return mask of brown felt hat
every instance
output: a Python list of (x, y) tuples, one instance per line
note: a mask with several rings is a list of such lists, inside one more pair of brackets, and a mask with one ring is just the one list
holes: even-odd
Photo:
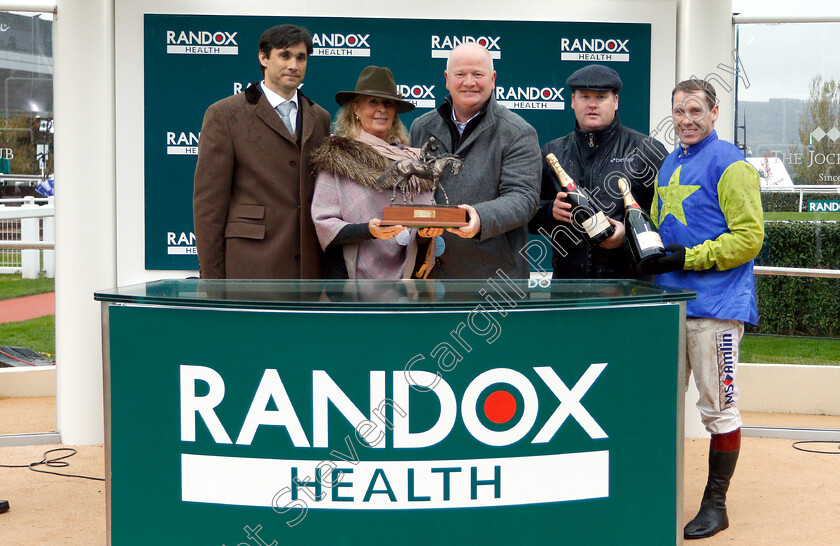
[(335, 100), (341, 107), (361, 95), (371, 96), (394, 101), (397, 113), (405, 113), (414, 109), (416, 105), (406, 100), (398, 93), (397, 88), (392, 72), (387, 67), (368, 66), (361, 71), (354, 91), (341, 91), (336, 94)]

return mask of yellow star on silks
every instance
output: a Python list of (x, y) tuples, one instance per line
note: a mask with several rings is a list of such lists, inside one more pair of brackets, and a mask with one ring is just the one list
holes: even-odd
[(679, 182), (679, 175), (682, 165), (675, 170), (670, 179), (668, 186), (660, 186), (657, 191), (663, 203), (660, 214), (660, 225), (669, 213), (683, 224), (687, 226), (683, 205), (683, 201), (693, 193), (702, 187), (699, 185), (681, 185)]

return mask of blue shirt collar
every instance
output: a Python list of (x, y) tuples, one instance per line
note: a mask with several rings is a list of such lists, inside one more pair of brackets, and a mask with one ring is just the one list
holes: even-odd
[(696, 144), (692, 145), (687, 148), (680, 147), (680, 157), (697, 154), (703, 149), (711, 143), (717, 141), (718, 137), (716, 131), (712, 130), (706, 138)]

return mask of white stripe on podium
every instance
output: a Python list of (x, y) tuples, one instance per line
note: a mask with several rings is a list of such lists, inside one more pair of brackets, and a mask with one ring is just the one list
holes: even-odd
[[(310, 498), (316, 494), (314, 484), (308, 486), (309, 496), (302, 489), (297, 495), (311, 508), (336, 509), (420, 509), (460, 508), (521, 505), (609, 497), (609, 451), (591, 452), (525, 457), (459, 460), (379, 461), (359, 461), (355, 466), (349, 462), (334, 461), (338, 469), (347, 470), (337, 487), (322, 486), (323, 499), (317, 502)], [(278, 492), (291, 486), (292, 469), (296, 468), (299, 481), (315, 482), (315, 466), (322, 468), (321, 484), (329, 484), (334, 479), (329, 466), (320, 461), (266, 459), (182, 454), (182, 500), (190, 502), (269, 507)], [(293, 501), (288, 490), (274, 502), (281, 509)], [(475, 468), (476, 498), (472, 498), (472, 468)], [(408, 484), (413, 473), (413, 488)], [(363, 500), (370, 489), (369, 500)]]

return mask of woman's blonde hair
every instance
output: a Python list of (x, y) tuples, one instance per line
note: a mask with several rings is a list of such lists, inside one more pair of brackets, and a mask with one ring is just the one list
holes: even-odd
[[(369, 95), (359, 95), (353, 100), (347, 103), (339, 109), (334, 122), (332, 131), (334, 135), (350, 138), (356, 138), (362, 129), (360, 121), (355, 114), (353, 108), (353, 104), (369, 98)], [(384, 140), (389, 143), (398, 142), (405, 145), (409, 145), (409, 135), (398, 114), (395, 112), (392, 126)]]

